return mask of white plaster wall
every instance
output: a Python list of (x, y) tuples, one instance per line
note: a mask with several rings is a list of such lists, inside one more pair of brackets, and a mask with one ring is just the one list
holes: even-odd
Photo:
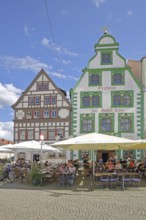
[(89, 61), (88, 68), (90, 69), (103, 68), (107, 68), (118, 67), (116, 68), (121, 67), (125, 67), (125, 63), (123, 59), (117, 54), (115, 50), (113, 52), (113, 64), (111, 65), (101, 65), (101, 57), (100, 59), (101, 55), (99, 51), (96, 56), (92, 59)]
[(113, 39), (113, 38), (106, 36), (107, 37), (103, 37), (99, 42), (99, 44), (114, 44), (115, 43)]
[(70, 105), (65, 101), (63, 101), (63, 107), (68, 107)]
[(60, 109), (58, 113), (59, 117), (62, 118), (67, 118), (69, 115), (69, 110), (65, 109)]
[(29, 90), (30, 91), (32, 91), (36, 90), (36, 84), (35, 82)]
[(18, 104), (17, 105), (15, 108), (17, 109), (18, 108), (22, 108), (22, 102), (21, 102)]
[(49, 84), (49, 89), (51, 90), (55, 90), (55, 88), (50, 82)]
[[(134, 134), (127, 134), (127, 138), (136, 139), (136, 135), (138, 132), (137, 127), (135, 126), (137, 123), (137, 93), (139, 93), (139, 88), (133, 79), (129, 71), (127, 69), (125, 72), (125, 86), (112, 86), (111, 83), (111, 71), (102, 71), (102, 85), (104, 86), (96, 87), (89, 87), (88, 84), (88, 73), (85, 73), (77, 88), (76, 87), (75, 92), (77, 92), (77, 110), (78, 108), (77, 115), (77, 121), (80, 122), (80, 114), (90, 114), (94, 113), (95, 115), (95, 130), (98, 131), (96, 125), (98, 125), (98, 114), (101, 113), (105, 113), (101, 111), (103, 110), (101, 109), (111, 109), (111, 113), (114, 113), (115, 117), (114, 118), (115, 126), (114, 124), (115, 130), (115, 132), (118, 132), (118, 113), (120, 112), (115, 112), (117, 108), (111, 108), (111, 91), (128, 90), (134, 90), (134, 108), (123, 108), (123, 112), (120, 113), (133, 113), (135, 114), (134, 121), (135, 131), (134, 129)], [(80, 92), (84, 92), (82, 91), (102, 91), (102, 108), (95, 109), (89, 108), (91, 109), (85, 109), (87, 108), (80, 109)], [(76, 133), (75, 131), (74, 134), (79, 135), (80, 133), (80, 123), (77, 123)], [(111, 89), (107, 90), (103, 88), (106, 88), (106, 87)], [(125, 132), (123, 135), (126, 136)]]
[(23, 110), (20, 110), (16, 111), (16, 116), (18, 120), (21, 120), (24, 116), (24, 111)]
[(142, 61), (142, 85), (146, 86), (146, 59), (145, 57)]

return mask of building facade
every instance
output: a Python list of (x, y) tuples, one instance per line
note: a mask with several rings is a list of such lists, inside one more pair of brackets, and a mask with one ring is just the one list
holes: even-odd
[(140, 60), (128, 60), (128, 64), (131, 68), (132, 71), (139, 81), (142, 86), (143, 86), (144, 100), (144, 139), (146, 139), (146, 56), (144, 57)]
[[(76, 136), (87, 133), (95, 132), (113, 135), (133, 139), (139, 139), (144, 137), (144, 99), (143, 88), (141, 84), (130, 68), (126, 63), (126, 59), (118, 53), (119, 46), (114, 37), (106, 33), (99, 39), (98, 44), (95, 44), (95, 55), (89, 61), (87, 67), (83, 69), (83, 73), (79, 80), (71, 91), (72, 113), (72, 135)], [(143, 157), (143, 151), (137, 149), (136, 151), (128, 152), (128, 154), (132, 154), (133, 158), (137, 159)], [(122, 151), (118, 152), (118, 158), (127, 156), (127, 152)], [(102, 152), (106, 157), (110, 157), (109, 152)], [(79, 156), (77, 152), (73, 152), (73, 155)], [(102, 156), (100, 151), (98, 157)]]
[(59, 89), (44, 70), (42, 69), (37, 75), (27, 88), (22, 94), (16, 103), (12, 107), (14, 110), (14, 141), (15, 143), (32, 140), (40, 140), (40, 134), (44, 134), (44, 141), (48, 143), (54, 142), (58, 139), (67, 139), (70, 134), (70, 115), (71, 107), (70, 103), (63, 92), (63, 90)]

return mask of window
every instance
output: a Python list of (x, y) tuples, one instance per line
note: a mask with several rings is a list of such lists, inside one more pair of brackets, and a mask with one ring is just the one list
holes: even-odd
[(116, 72), (112, 74), (112, 85), (123, 85), (124, 83), (124, 74), (122, 73), (116, 73)]
[(55, 138), (55, 130), (49, 130), (49, 140), (54, 140)]
[(27, 113), (26, 111), (26, 119), (31, 119), (32, 117), (32, 112), (28, 111)]
[(88, 133), (89, 131), (89, 133), (94, 131), (95, 129), (95, 115), (93, 114), (84, 114), (86, 115), (82, 114), (80, 117), (81, 129), (81, 133)]
[(131, 104), (131, 99), (129, 94), (125, 95), (123, 97), (123, 105), (126, 106), (130, 106)]
[(25, 140), (26, 139), (25, 135), (25, 131), (21, 131), (19, 132), (20, 140)]
[(134, 106), (133, 97), (133, 91), (119, 91), (117, 92), (113, 91), (111, 92), (112, 96), (112, 107), (132, 107)]
[(35, 104), (38, 105), (40, 104), (40, 97), (35, 97)]
[(111, 130), (112, 125), (111, 120), (112, 119), (104, 118), (106, 119), (102, 119), (101, 122), (101, 128), (103, 132), (110, 132)]
[(34, 105), (34, 97), (29, 97), (28, 100), (28, 104), (30, 105)]
[(102, 114), (101, 112), (99, 115), (99, 132), (102, 133), (110, 133), (114, 132), (114, 113)]
[(28, 130), (27, 133), (27, 139), (29, 140), (33, 140), (34, 138), (34, 131), (32, 130)]
[(43, 90), (43, 86), (42, 83), (38, 83), (37, 85), (37, 89), (38, 91), (42, 91)]
[(34, 118), (40, 118), (40, 111), (34, 111)]
[(123, 120), (122, 118), (120, 122), (121, 126), (121, 131), (129, 131), (131, 127), (131, 122), (130, 118), (123, 118)]
[(46, 96), (45, 99), (45, 103), (46, 105), (50, 104), (50, 96)]
[(49, 111), (47, 110), (43, 112), (43, 118), (49, 118)]
[(83, 119), (82, 124), (82, 128), (83, 132), (91, 132), (92, 130), (92, 123), (93, 125), (92, 119)]
[(42, 129), (41, 131), (41, 135), (44, 135), (44, 140), (47, 140), (48, 139), (47, 134), (47, 130), (46, 129)]
[(52, 110), (51, 113), (51, 118), (57, 118), (57, 110)]
[(130, 113), (126, 114), (119, 114), (119, 131), (124, 133), (125, 132), (134, 132), (134, 115), (133, 113)]
[(101, 73), (94, 73), (96, 74), (90, 73), (89, 76), (89, 84), (90, 86), (94, 86), (101, 85)]
[(37, 90), (40, 91), (44, 91), (48, 90), (48, 86), (49, 88), (48, 83), (49, 82), (44, 83), (46, 82), (39, 82), (41, 83), (37, 83)]
[(99, 105), (99, 96), (96, 95), (97, 96), (93, 95), (95, 96), (92, 96), (92, 106), (96, 106), (97, 108)]
[(48, 83), (44, 83), (43, 85), (44, 91), (47, 91), (48, 89)]
[(101, 64), (112, 64), (112, 52), (101, 52)]
[(57, 130), (57, 135), (61, 138), (65, 137), (64, 136), (64, 134), (63, 130), (59, 129), (61, 130)]
[(56, 96), (52, 96), (51, 99), (51, 104), (56, 104), (57, 102)]
[(81, 92), (81, 108), (94, 108), (101, 107), (101, 97), (102, 93), (100, 92), (91, 92), (85, 93), (87, 92)]
[(90, 106), (90, 96), (84, 96), (82, 100), (82, 104), (84, 107), (89, 106)]
[(121, 104), (121, 95), (115, 95), (113, 99), (114, 99), (114, 106), (120, 106)]

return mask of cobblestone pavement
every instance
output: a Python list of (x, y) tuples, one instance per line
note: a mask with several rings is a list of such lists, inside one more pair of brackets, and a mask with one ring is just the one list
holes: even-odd
[(120, 190), (98, 189), (94, 189), (94, 191), (90, 191), (86, 188), (78, 189), (75, 187), (68, 187), (64, 188), (52, 185), (40, 187), (35, 187), (28, 184), (21, 184), (17, 182), (14, 183), (0, 184), (0, 220), (76, 220), (74, 219), (84, 220), (146, 220), (146, 187), (135, 187), (127, 189), (124, 191)]

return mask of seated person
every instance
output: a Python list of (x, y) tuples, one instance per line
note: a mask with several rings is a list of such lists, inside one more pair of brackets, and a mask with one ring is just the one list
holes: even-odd
[(109, 160), (106, 165), (106, 168), (110, 171), (108, 172), (112, 172), (114, 170), (114, 166), (113, 162)]
[(121, 165), (120, 161), (117, 161), (116, 165), (115, 163), (115, 169), (118, 170), (122, 169), (122, 163)]
[(59, 168), (59, 174), (63, 174), (63, 173), (67, 172), (67, 167), (65, 163), (63, 163)]
[(89, 165), (90, 167), (89, 162), (89, 156), (87, 154), (85, 158), (84, 156), (83, 163), (83, 165), (85, 169), (89, 169)]

